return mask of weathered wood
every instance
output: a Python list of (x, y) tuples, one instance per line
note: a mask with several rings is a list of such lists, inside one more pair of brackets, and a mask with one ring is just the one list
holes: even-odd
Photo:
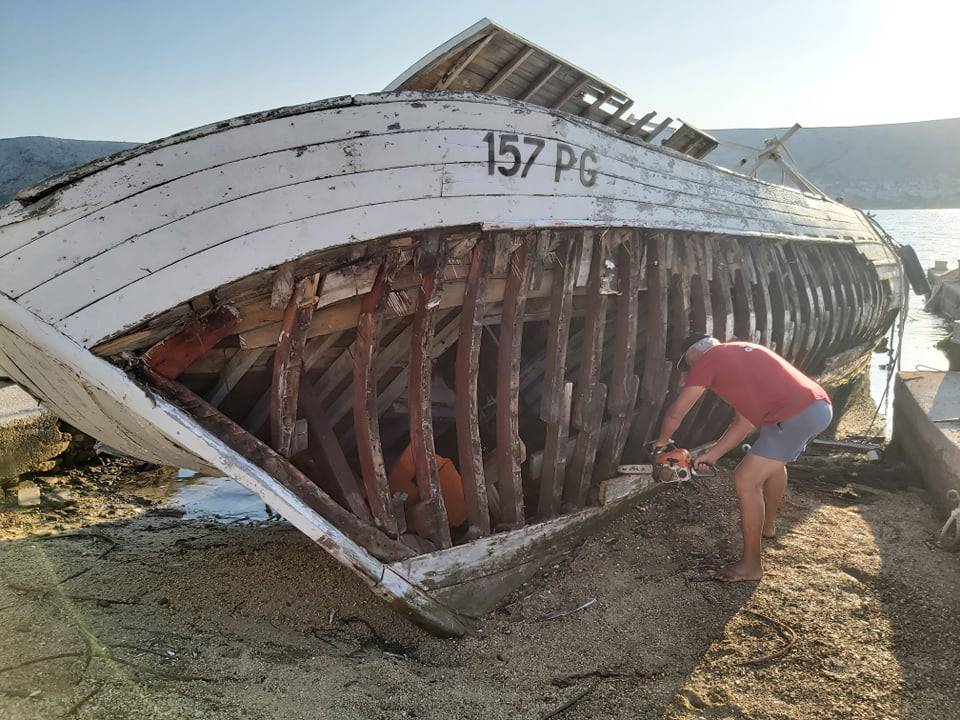
[(572, 384), (566, 383), (566, 361), (570, 338), (569, 331), (576, 275), (577, 239), (572, 232), (564, 233), (554, 251), (556, 269), (551, 296), (541, 400), (540, 416), (546, 425), (543, 471), (541, 477), (538, 504), (538, 514), (541, 519), (550, 518), (558, 512), (564, 486), (566, 459), (562, 451), (568, 434), (572, 399)]
[(235, 353), (223, 367), (214, 386), (206, 394), (205, 399), (215, 407), (219, 407), (254, 364), (267, 352), (261, 348), (248, 350), (242, 349)]
[(391, 280), (399, 264), (399, 254), (395, 251), (389, 251), (381, 265), (372, 289), (363, 299), (353, 350), (354, 368), (353, 390), (354, 396), (354, 424), (357, 447), (367, 499), (376, 523), (390, 536), (398, 536), (397, 521), (393, 513), (393, 507), (380, 439), (379, 415), (377, 407), (377, 385), (374, 371), (380, 336), (382, 316)]
[(522, 49), (512, 58), (510, 62), (506, 65), (482, 88), (481, 92), (485, 93), (494, 94), (503, 82), (521, 65), (534, 53), (534, 48), (527, 47)]
[(587, 307), (584, 322), (584, 337), (577, 383), (575, 387), (571, 426), (578, 431), (573, 460), (566, 473), (563, 499), (564, 509), (580, 508), (587, 502), (599, 440), (599, 431), (604, 418), (604, 410), (608, 387), (599, 382), (603, 348), (603, 335), (606, 322), (606, 296), (604, 292), (604, 277), (613, 239), (609, 231), (603, 234), (588, 233), (583, 239), (583, 243), (593, 245), (587, 293)]
[(523, 493), (520, 462), (519, 409), (519, 380), (524, 314), (527, 296), (528, 275), (532, 258), (531, 247), (534, 238), (525, 236), (510, 256), (509, 269), (504, 295), (498, 347), (497, 380), (496, 389), (497, 487), (499, 492), (504, 525), (515, 528), (524, 525)]
[(484, 289), (491, 263), (493, 240), (487, 233), (478, 238), (471, 261), (461, 317), (461, 326), (456, 355), (456, 397), (455, 404), (458, 451), (467, 517), (470, 524), (480, 536), (489, 535), (491, 528), (483, 464), (483, 450), (480, 436), (477, 385), (485, 306), (483, 301)]
[(589, 82), (589, 78), (584, 77), (572, 83), (549, 107), (562, 110), (565, 105), (579, 93), (581, 93)]
[(497, 34), (498, 30), (493, 30), (478, 41), (470, 48), (464, 51), (461, 57), (447, 72), (436, 85), (434, 89), (438, 91), (446, 90), (484, 49)]
[(611, 477), (600, 482), (598, 488), (598, 501), (600, 506), (605, 506), (640, 493), (652, 487), (654, 482), (651, 475), (652, 467), (648, 466), (634, 466), (638, 468), (643, 468), (647, 472)]
[(659, 417), (660, 409), (666, 390), (666, 381), (669, 371), (666, 357), (667, 345), (667, 304), (668, 284), (664, 263), (666, 252), (666, 240), (663, 232), (646, 233), (645, 241), (647, 301), (646, 314), (646, 342), (643, 373), (641, 380), (637, 414), (631, 432), (631, 443), (639, 447), (648, 440), (655, 429), (654, 425)]
[(559, 63), (553, 63), (544, 70), (521, 94), (518, 99), (526, 101), (533, 97), (563, 66)]
[(194, 362), (227, 336), (235, 333), (239, 322), (239, 314), (233, 306), (221, 306), (201, 320), (192, 323), (176, 334), (152, 346), (142, 357), (143, 362), (155, 372), (168, 379), (175, 379)]
[(416, 515), (420, 522), (418, 526), (411, 525), (411, 529), (435, 543), (441, 549), (452, 545), (448, 522), (440, 487), (434, 440), (431, 396), (432, 378), (432, 351), (435, 318), (446, 260), (446, 247), (438, 233), (430, 233), (422, 241), (416, 252), (415, 266), (422, 279), (417, 295), (417, 308), (413, 320), (408, 371), (408, 400), (410, 440), (422, 513)]
[(281, 456), (179, 383), (168, 379), (149, 369), (145, 369), (144, 373), (148, 381), (164, 395), (191, 415), (200, 424), (241, 455), (262, 468), (314, 510), (332, 523), (378, 558), (391, 561), (412, 555), (407, 548), (384, 535), (381, 531), (367, 524), (339, 505), (286, 459)]
[(629, 436), (630, 424), (639, 390), (640, 378), (635, 374), (639, 303), (639, 290), (642, 267), (642, 250), (638, 231), (625, 231), (626, 237), (618, 249), (618, 295), (616, 301), (616, 315), (613, 323), (612, 364), (611, 378), (608, 387), (607, 410), (609, 429), (603, 438), (598, 454), (594, 475), (598, 481), (613, 476)]
[(319, 400), (310, 393), (308, 384), (301, 382), (302, 389), (299, 400), (308, 424), (309, 450), (314, 462), (325, 471), (330, 482), (334, 483), (350, 510), (361, 520), (372, 522), (372, 517), (359, 482), (346, 458), (339, 440)]
[(271, 390), (271, 443), (275, 450), (284, 457), (291, 457), (294, 431), (299, 407), (300, 382), (306, 333), (314, 313), (318, 276), (312, 276), (297, 283), (288, 302), (274, 356)]

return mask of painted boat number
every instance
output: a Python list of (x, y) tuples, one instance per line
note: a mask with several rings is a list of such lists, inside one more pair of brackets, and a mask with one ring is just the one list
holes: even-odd
[[(520, 136), (513, 134), (496, 134), (491, 131), (484, 136), (483, 140), (488, 146), (487, 170), (489, 175), (495, 175), (495, 170), (504, 176), (513, 176), (520, 172), (520, 178), (526, 178), (535, 161), (547, 145), (547, 141), (541, 138), (524, 136), (521, 141), (524, 148), (532, 148), (528, 157), (524, 163), (520, 145)], [(554, 181), (559, 182), (562, 173), (573, 170), (578, 164), (577, 152), (571, 145), (557, 142), (556, 146), (554, 170)], [(597, 170), (586, 166), (588, 162), (595, 164), (597, 160), (595, 153), (585, 149), (579, 157), (579, 181), (586, 187), (592, 186), (596, 183)], [(500, 166), (497, 165), (499, 155)], [(499, 143), (495, 142), (498, 136)]]

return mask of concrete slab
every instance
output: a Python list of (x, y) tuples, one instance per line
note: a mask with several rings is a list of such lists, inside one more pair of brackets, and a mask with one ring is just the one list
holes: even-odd
[(960, 490), (960, 372), (918, 372), (900, 372), (895, 381), (893, 441), (920, 471), (938, 506), (945, 510), (952, 509), (952, 504), (947, 502), (946, 493), (951, 489)]
[(19, 475), (35, 470), (42, 469), (43, 465), (63, 452), (69, 444), (70, 436), (60, 431), (58, 419), (43, 407), (31, 396), (18, 386), (6, 380), (0, 380), (0, 485), (10, 485)]

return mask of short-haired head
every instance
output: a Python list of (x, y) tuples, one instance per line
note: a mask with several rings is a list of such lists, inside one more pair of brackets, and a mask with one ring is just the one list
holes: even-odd
[(693, 333), (685, 338), (681, 344), (681, 352), (677, 363), (677, 367), (682, 370), (687, 370), (695, 363), (697, 359), (713, 347), (720, 344), (718, 340), (710, 336), (703, 333)]

